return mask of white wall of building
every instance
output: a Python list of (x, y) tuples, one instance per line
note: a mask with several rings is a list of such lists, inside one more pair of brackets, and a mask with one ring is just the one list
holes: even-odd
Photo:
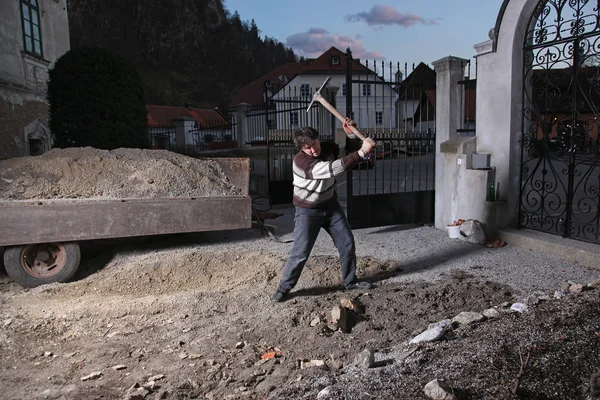
[[(48, 123), (48, 106), (46, 102), (46, 85), (48, 77), (48, 70), (58, 58), (68, 51), (70, 46), (68, 17), (66, 0), (38, 0), (39, 27), (42, 55), (32, 54), (25, 51), (23, 35), (23, 27), (20, 0), (3, 0), (0, 4), (0, 116), (0, 159), (32, 154), (29, 141), (33, 139), (37, 141), (45, 137), (46, 141), (36, 148), (48, 149), (51, 145), (51, 135), (40, 135)], [(42, 127), (40, 132), (38, 128), (32, 130), (31, 126)]]

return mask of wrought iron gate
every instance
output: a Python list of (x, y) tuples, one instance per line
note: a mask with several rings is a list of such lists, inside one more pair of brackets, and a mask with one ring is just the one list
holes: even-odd
[(347, 68), (345, 91), (346, 99), (346, 114), (356, 122), (359, 129), (377, 142), (377, 146), (369, 158), (347, 174), (347, 213), (352, 228), (358, 228), (409, 223), (434, 223), (435, 151), (435, 72), (425, 64), (421, 63), (408, 74), (408, 66), (384, 62), (361, 65), (352, 60), (352, 53), (348, 50), (346, 54)]
[(521, 168), (520, 227), (533, 229), (584, 241), (600, 243), (600, 152), (598, 136), (600, 97), (600, 2), (586, 0), (541, 0), (531, 18), (524, 45), (524, 101)]
[(311, 103), (315, 88), (306, 87), (299, 90), (294, 86), (292, 87), (284, 87), (279, 90), (274, 90), (272, 95), (266, 96), (265, 106), (261, 109), (254, 110), (252, 116), (256, 117), (260, 116), (258, 129), (249, 129), (254, 132), (263, 132), (260, 137), (254, 137), (253, 141), (259, 145), (266, 145), (266, 175), (268, 179), (268, 195), (272, 204), (287, 204), (292, 202), (293, 194), (293, 173), (292, 164), (296, 151), (293, 142), (293, 134), (300, 126), (311, 126), (319, 131), (321, 140), (333, 140), (332, 117), (321, 105), (316, 104), (307, 111), (308, 107)]

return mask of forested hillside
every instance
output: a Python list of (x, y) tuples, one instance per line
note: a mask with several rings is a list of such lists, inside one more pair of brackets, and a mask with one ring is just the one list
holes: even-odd
[(140, 74), (145, 90), (147, 103), (168, 105), (223, 106), (243, 86), (283, 63), (298, 60), (294, 52), (274, 39), (260, 36), (260, 30), (253, 21), (242, 21), (238, 13), (225, 10), (222, 0), (68, 0), (71, 48), (89, 45), (98, 46), (112, 50), (132, 61)]

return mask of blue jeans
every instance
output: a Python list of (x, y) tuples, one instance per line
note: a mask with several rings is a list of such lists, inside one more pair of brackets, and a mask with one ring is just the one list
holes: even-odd
[(283, 270), (283, 275), (279, 283), (278, 290), (287, 293), (297, 284), (305, 264), (310, 254), (321, 228), (325, 229), (332, 239), (338, 251), (342, 270), (342, 281), (345, 287), (356, 281), (356, 264), (355, 241), (346, 216), (337, 201), (332, 206), (325, 210), (302, 208), (296, 207), (294, 223), (294, 242), (288, 259)]

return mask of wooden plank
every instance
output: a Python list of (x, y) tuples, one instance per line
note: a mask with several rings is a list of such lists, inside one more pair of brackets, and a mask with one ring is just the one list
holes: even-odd
[(33, 202), (0, 201), (0, 246), (53, 242), (61, 242), (178, 233), (251, 228), (251, 198), (247, 196), (231, 196), (225, 197), (155, 199), (103, 200), (72, 200)]
[(213, 158), (211, 159), (219, 163), (224, 173), (232, 184), (242, 190), (242, 195), (248, 196), (249, 192), (250, 162), (250, 158)]

